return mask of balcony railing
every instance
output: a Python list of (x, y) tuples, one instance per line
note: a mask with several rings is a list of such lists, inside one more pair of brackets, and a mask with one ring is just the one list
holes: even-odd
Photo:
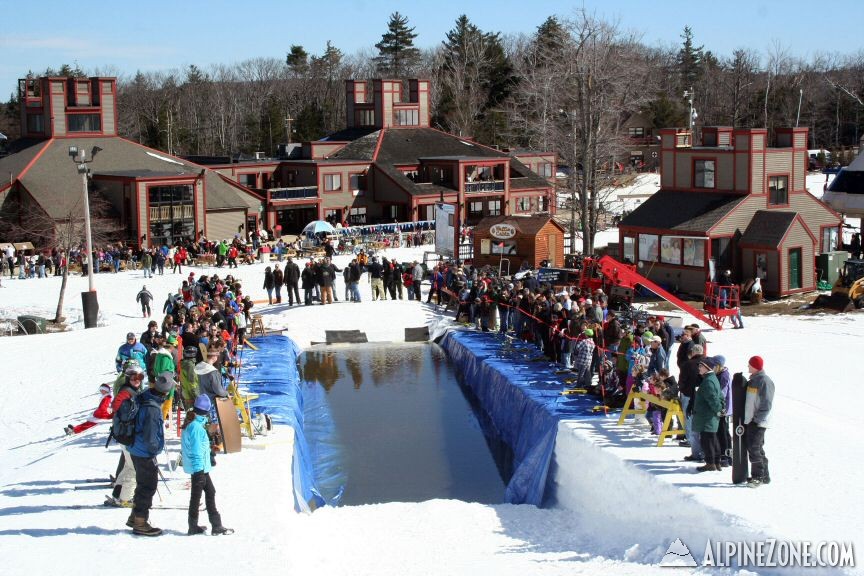
[(498, 181), (468, 182), (464, 183), (464, 193), (478, 193), (499, 192), (503, 192), (505, 189), (505, 182), (502, 180)]
[(297, 187), (275, 188), (268, 189), (267, 191), (271, 200), (289, 200), (309, 198), (318, 198), (318, 188), (315, 186), (310, 186), (308, 187)]

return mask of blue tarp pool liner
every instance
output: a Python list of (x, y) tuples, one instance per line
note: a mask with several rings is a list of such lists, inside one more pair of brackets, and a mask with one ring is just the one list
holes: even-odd
[(466, 385), (471, 388), (492, 421), (499, 435), (512, 448), (514, 457), (513, 474), (505, 492), (505, 498), (508, 503), (541, 505), (545, 498), (553, 496), (546, 493), (547, 478), (553, 454), (559, 420), (584, 417), (589, 409), (596, 404), (595, 400), (562, 395), (563, 383), (553, 374), (557, 367), (548, 361), (530, 361), (541, 354), (535, 347), (520, 343), (510, 346), (494, 334), (453, 330), (446, 334), (441, 343)]
[(310, 450), (304, 430), (304, 400), (297, 365), (297, 358), (302, 352), (293, 340), (284, 336), (271, 335), (264, 337), (251, 338), (250, 342), (259, 349), (245, 348), (242, 352), (242, 365), (239, 383), (260, 397), (252, 402), (253, 413), (264, 412), (270, 415), (274, 423), (290, 425), (294, 431), (294, 451), (292, 469), (294, 486), (295, 508), (299, 511), (309, 511), (328, 503), (317, 487), (313, 454)]
[[(446, 334), (441, 343), (464, 383), (473, 391), (501, 439), (511, 447), (514, 458), (512, 476), (506, 488), (505, 499), (508, 503), (541, 505), (551, 495), (547, 493), (547, 478), (554, 450), (559, 420), (584, 417), (597, 402), (589, 398), (562, 396), (563, 382), (553, 373), (557, 367), (548, 361), (533, 361), (541, 355), (535, 347), (520, 342), (506, 343), (494, 334), (453, 330)], [(295, 436), (292, 469), (296, 510), (307, 512), (326, 504), (337, 505), (343, 488), (339, 469), (334, 463), (338, 458), (332, 449), (333, 425), (323, 390), (317, 385), (310, 387), (300, 380), (297, 360), (302, 351), (289, 337), (273, 335), (249, 339), (259, 350), (243, 349), (241, 384), (260, 397), (253, 402), (253, 413), (265, 412), (277, 423), (292, 426)], [(308, 430), (305, 424), (305, 415), (318, 424)]]

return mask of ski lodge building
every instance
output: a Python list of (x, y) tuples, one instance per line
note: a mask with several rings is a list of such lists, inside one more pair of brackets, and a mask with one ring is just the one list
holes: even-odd
[(694, 145), (690, 131), (681, 129), (661, 129), (661, 189), (622, 220), (619, 229), (619, 258), (640, 264), (642, 274), (659, 284), (682, 291), (702, 294), (706, 282), (722, 270), (731, 269), (733, 280), (740, 282), (759, 276), (765, 295), (780, 296), (815, 290), (818, 281), (815, 260), (816, 254), (837, 250), (842, 217), (807, 191), (805, 181), (808, 165), (807, 128), (777, 128), (775, 146), (769, 146), (767, 129), (734, 129), (727, 127), (704, 127), (701, 145)]
[(24, 218), (28, 209), (37, 209), (58, 222), (82, 212), (83, 182), (70, 155), (70, 147), (99, 153), (89, 164), (89, 191), (108, 200), (129, 244), (150, 247), (184, 238), (228, 239), (258, 227), (273, 229), (280, 225), (283, 234), (299, 232), (310, 220), (328, 219), (353, 225), (431, 220), (436, 201), (460, 205), (462, 222), (471, 225), (488, 216), (554, 211), (553, 188), (556, 161), (554, 153), (520, 152), (512, 155), (430, 127), (429, 80), (408, 80), (406, 96), (399, 80), (346, 81), (347, 128), (318, 141), (301, 143), (278, 159), (257, 158), (248, 162), (177, 157), (119, 137), (116, 79), (107, 77), (76, 78), (44, 77), (19, 80), (22, 138), (10, 144), (10, 155), (0, 158), (0, 207), (5, 217)]

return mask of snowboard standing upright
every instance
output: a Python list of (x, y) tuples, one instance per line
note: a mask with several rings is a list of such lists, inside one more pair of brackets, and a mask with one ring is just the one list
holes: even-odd
[(732, 481), (736, 484), (746, 483), (749, 472), (749, 461), (745, 438), (744, 414), (747, 389), (747, 380), (741, 372), (734, 374), (732, 381), (732, 442), (733, 446), (732, 455)]

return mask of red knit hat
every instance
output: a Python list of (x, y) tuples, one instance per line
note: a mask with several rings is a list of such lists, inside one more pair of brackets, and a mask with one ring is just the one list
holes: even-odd
[(764, 364), (763, 358), (759, 356), (752, 356), (749, 361), (749, 365), (758, 371), (762, 371)]

